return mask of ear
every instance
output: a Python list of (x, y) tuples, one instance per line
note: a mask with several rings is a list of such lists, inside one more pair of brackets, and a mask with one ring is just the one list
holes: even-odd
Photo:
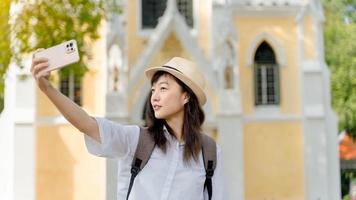
[(189, 96), (185, 91), (183, 99), (184, 98), (183, 103), (184, 101), (184, 105), (185, 104), (189, 102)]

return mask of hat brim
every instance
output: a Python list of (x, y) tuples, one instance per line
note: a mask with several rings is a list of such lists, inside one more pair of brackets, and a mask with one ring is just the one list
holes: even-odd
[(191, 89), (197, 97), (200, 105), (203, 106), (206, 102), (206, 96), (203, 90), (189, 78), (179, 71), (171, 68), (158, 66), (160, 67), (153, 67), (146, 70), (145, 73), (146, 77), (150, 80), (151, 80), (154, 74), (159, 71), (164, 71), (169, 73), (181, 81)]

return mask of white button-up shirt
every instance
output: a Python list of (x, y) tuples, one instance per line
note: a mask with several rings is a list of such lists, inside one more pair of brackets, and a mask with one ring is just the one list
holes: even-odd
[[(165, 135), (168, 142), (166, 154), (156, 146), (153, 151), (149, 161), (135, 179), (130, 195), (129, 200), (208, 200), (207, 190), (204, 191), (205, 171), (202, 154), (200, 154), (198, 163), (193, 161), (189, 164), (183, 163), (183, 156), (184, 144), (179, 144), (179, 142), (164, 129)], [(85, 135), (85, 141), (88, 151), (94, 155), (104, 157), (115, 158), (119, 160), (118, 185), (117, 184), (118, 191), (117, 196), (118, 200), (125, 200), (128, 190), (131, 175), (130, 171), (133, 158), (138, 142), (140, 130), (138, 125), (123, 125), (112, 122), (103, 118), (96, 118), (99, 126), (101, 144), (91, 138)], [(212, 182), (213, 193), (212, 200), (224, 200), (223, 182), (221, 164), (221, 155), (219, 146), (217, 146), (217, 163)]]

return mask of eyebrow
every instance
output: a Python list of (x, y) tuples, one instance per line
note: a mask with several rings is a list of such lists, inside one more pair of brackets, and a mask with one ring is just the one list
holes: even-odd
[(158, 85), (165, 84), (169, 85), (170, 84), (166, 81), (162, 81), (157, 83)]
[(162, 81), (164, 82), (160, 82), (159, 85), (164, 84), (170, 85), (169, 84), (167, 81)]

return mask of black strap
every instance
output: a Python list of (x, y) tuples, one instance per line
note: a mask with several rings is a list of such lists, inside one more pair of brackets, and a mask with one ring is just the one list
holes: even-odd
[(216, 145), (216, 144), (214, 140), (208, 136), (204, 134), (202, 134), (202, 153), (204, 162), (204, 166), (206, 171), (206, 179), (204, 185), (204, 191), (206, 187), (208, 193), (209, 199), (210, 200), (212, 199), (212, 194), (213, 190), (212, 185), (212, 179), (216, 165), (217, 161), (216, 162), (217, 158), (216, 150), (217, 152)]
[(139, 172), (141, 171), (140, 166), (142, 162), (142, 160), (141, 160), (137, 158), (136, 158), (134, 162), (134, 164), (131, 169), (131, 175), (130, 182), (127, 195), (126, 200), (128, 200), (129, 196), (130, 193), (134, 182), (134, 180)]
[(209, 200), (211, 200), (212, 196), (212, 178), (214, 174), (213, 163), (213, 161), (211, 160), (208, 161), (208, 166), (206, 170), (206, 178), (204, 186), (204, 190), (206, 188), (208, 192)]
[(135, 179), (138, 174), (144, 167), (147, 163), (152, 153), (155, 146), (155, 143), (152, 136), (148, 132), (147, 128), (142, 128), (141, 126), (140, 130), (139, 139), (136, 149), (132, 164), (131, 165), (131, 175), (130, 182), (127, 195), (126, 200), (128, 200)]

